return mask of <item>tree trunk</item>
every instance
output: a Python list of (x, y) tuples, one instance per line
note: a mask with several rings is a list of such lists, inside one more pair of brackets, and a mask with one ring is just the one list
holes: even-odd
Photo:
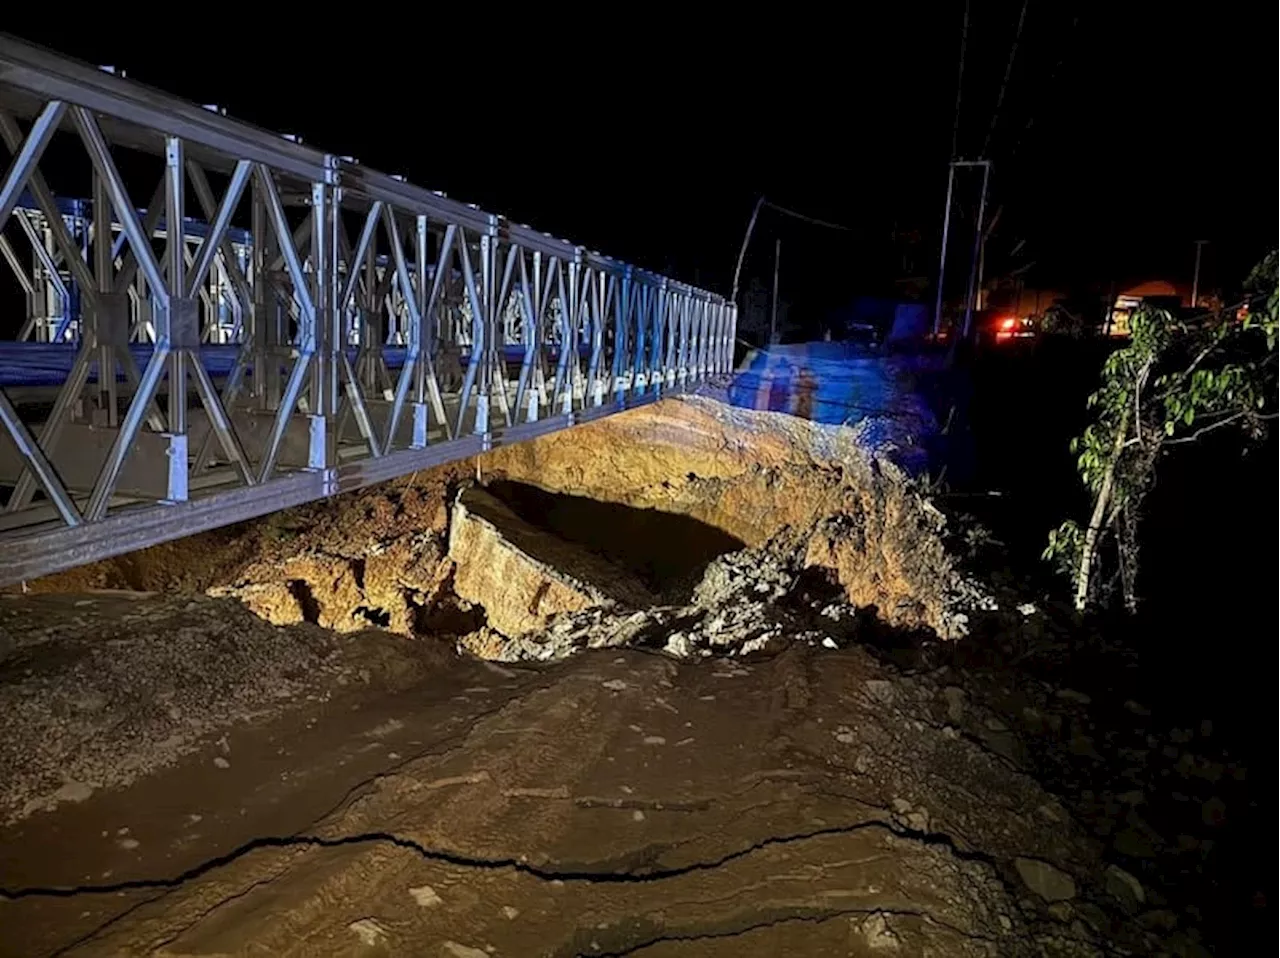
[(1076, 587), (1074, 605), (1077, 611), (1084, 611), (1087, 604), (1093, 565), (1099, 534), (1104, 524), (1113, 489), (1115, 469), (1124, 444), (1126, 432), (1123, 424), (1126, 418), (1118, 428), (1112, 454), (1105, 471), (1085, 536), (1076, 579)]

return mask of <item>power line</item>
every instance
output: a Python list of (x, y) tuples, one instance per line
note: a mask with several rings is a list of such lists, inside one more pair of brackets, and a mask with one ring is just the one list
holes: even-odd
[(763, 204), (776, 211), (810, 224), (839, 231), (852, 232), (853, 228), (846, 225), (826, 221), (797, 212), (766, 200)]
[(992, 116), (991, 122), (981, 151), (979, 155), (985, 157), (997, 124), (999, 116), (1011, 75), (1020, 39), (1022, 33), (1029, 0), (1023, 0), (1014, 37), (1012, 42), (1004, 76)]
[(956, 98), (950, 156), (953, 161), (956, 157), (961, 111), (963, 84), (965, 68), (965, 56), (969, 23), (970, 5), (969, 0), (965, 1), (960, 47)]

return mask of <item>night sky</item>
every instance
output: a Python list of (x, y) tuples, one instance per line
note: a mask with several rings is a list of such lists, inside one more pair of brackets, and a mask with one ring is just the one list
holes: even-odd
[[(56, 23), (6, 11), (5, 30), (79, 58), (124, 67), (130, 76), (274, 130), (300, 133), (305, 141), (599, 250), (727, 293), (742, 231), (757, 195), (854, 229), (844, 234), (764, 215), (747, 273), (766, 276), (775, 236), (784, 239), (784, 287), (814, 291), (813, 305), (888, 290), (902, 265), (893, 232), (921, 234), (915, 256), (927, 273), (934, 268), (954, 122), (963, 3), (851, 6), (823, 17), (717, 20), (687, 7), (675, 18), (618, 9), (594, 16), (543, 7), (528, 21), (495, 10), (463, 19), (433, 12), (390, 17), (381, 6), (333, 21), (323, 31), (263, 27), (252, 9), (213, 5), (172, 37), (152, 31), (142, 16), (93, 25), (66, 15)], [(994, 130), (992, 120), (1023, 3), (973, 2), (956, 148), (963, 157), (986, 151), (994, 164), (991, 209), (1001, 213), (989, 247), (990, 273), (1034, 262), (1030, 277), (1059, 287), (1156, 276), (1189, 279), (1195, 239), (1209, 239), (1207, 281), (1233, 283), (1276, 239), (1277, 175), (1275, 10), (1222, 4), (1066, 4), (1030, 0)]]

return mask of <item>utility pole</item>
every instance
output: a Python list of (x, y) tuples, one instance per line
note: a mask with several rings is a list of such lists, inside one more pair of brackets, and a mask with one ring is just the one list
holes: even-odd
[(981, 167), (983, 171), (982, 187), (977, 221), (975, 226), (974, 243), (965, 302), (965, 318), (962, 335), (966, 337), (970, 334), (975, 292), (975, 284), (979, 282), (979, 262), (984, 240), (984, 222), (991, 164), (989, 160), (952, 160), (949, 165), (946, 207), (944, 215), (942, 246), (940, 253), (939, 274), (936, 298), (933, 330), (935, 338), (940, 330), (947, 250), (956, 168), (972, 168)]
[(777, 325), (780, 251), (781, 243), (780, 238), (775, 241), (775, 259), (773, 280), (769, 345), (778, 342)]
[(1196, 249), (1192, 291), (1191, 296), (1191, 306), (1194, 310), (1198, 305), (1198, 290), (1200, 274), (1202, 253), (1202, 247), (1209, 241), (1205, 240), (1195, 240)]
[(983, 239), (983, 230), (990, 171), (990, 162), (985, 160), (975, 161), (972, 165), (981, 165), (983, 169), (982, 189), (976, 226), (969, 281), (967, 289), (963, 335), (967, 341), (971, 333), (973, 307), (979, 260)]
[(943, 286), (952, 202), (952, 198), (956, 163), (952, 162), (949, 166), (943, 228), (940, 254), (939, 275), (936, 298), (933, 328), (933, 334), (935, 342), (940, 330), (942, 302), (943, 298)]

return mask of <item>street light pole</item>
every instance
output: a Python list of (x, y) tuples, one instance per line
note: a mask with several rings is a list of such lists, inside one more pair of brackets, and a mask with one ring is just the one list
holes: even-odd
[(1195, 240), (1196, 249), (1192, 291), (1191, 296), (1191, 306), (1194, 310), (1198, 305), (1198, 290), (1201, 265), (1202, 247), (1209, 241), (1205, 240)]

